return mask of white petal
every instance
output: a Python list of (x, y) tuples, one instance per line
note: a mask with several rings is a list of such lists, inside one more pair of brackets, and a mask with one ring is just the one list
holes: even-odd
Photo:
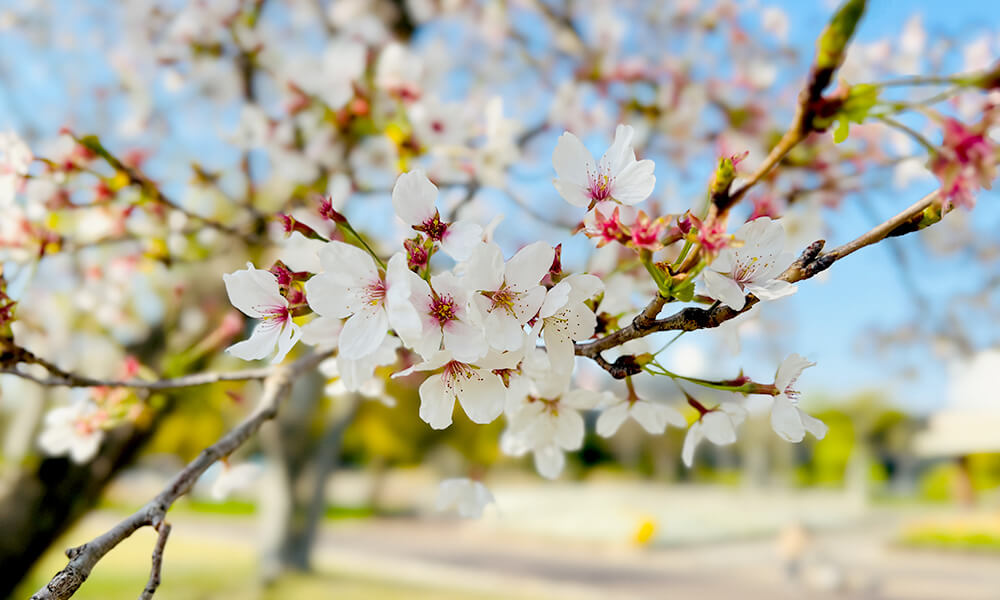
[(737, 439), (735, 428), (730, 416), (724, 412), (720, 411), (713, 411), (702, 416), (701, 420), (703, 432), (706, 438), (716, 445), (726, 445), (734, 443)]
[(570, 284), (565, 280), (558, 283), (547, 291), (545, 298), (539, 310), (539, 316), (544, 319), (553, 315), (564, 306), (568, 302), (572, 288)]
[(754, 283), (747, 286), (747, 290), (762, 300), (775, 300), (793, 294), (797, 291), (797, 287), (793, 284), (786, 281), (773, 279), (762, 283)]
[(392, 201), (397, 215), (408, 225), (419, 225), (432, 218), (436, 211), (435, 204), (438, 194), (438, 189), (432, 184), (421, 169), (399, 175), (392, 192)]
[(467, 221), (459, 221), (450, 224), (445, 233), (441, 245), (443, 251), (457, 261), (467, 260), (475, 248), (482, 243), (482, 227), (478, 224)]
[(446, 326), (443, 333), (444, 347), (452, 352), (456, 360), (461, 362), (472, 363), (486, 355), (489, 347), (482, 329), (462, 321), (451, 321)]
[(255, 318), (260, 318), (266, 314), (269, 307), (287, 307), (287, 301), (280, 294), (277, 280), (273, 274), (268, 271), (254, 268), (249, 264), (247, 270), (240, 270), (230, 274), (223, 274), (223, 278), (229, 299), (232, 305), (248, 316)]
[(676, 417), (683, 419), (676, 411), (667, 406), (646, 401), (637, 401), (632, 407), (630, 412), (633, 419), (637, 422), (648, 432), (652, 434), (660, 434), (664, 432), (669, 421), (677, 424)]
[(283, 328), (272, 322), (260, 322), (255, 327), (248, 339), (234, 344), (227, 348), (226, 352), (244, 360), (256, 360), (264, 358), (273, 352)]
[(588, 173), (596, 172), (596, 166), (590, 153), (576, 135), (565, 131), (559, 138), (552, 156), (553, 166), (559, 179), (564, 182), (583, 187), (589, 186), (589, 178)]
[(274, 364), (280, 363), (286, 356), (301, 336), (301, 329), (291, 319), (287, 319), (282, 326), (277, 341), (277, 352), (271, 362)]
[(445, 429), (452, 423), (452, 414), (454, 407), (455, 398), (447, 393), (447, 389), (440, 375), (432, 375), (423, 382), (418, 390), (421, 401), (419, 412), (420, 418), (426, 422), (434, 429)]
[(323, 349), (332, 349), (337, 346), (342, 325), (340, 318), (317, 316), (301, 327), (302, 341), (306, 344), (316, 346)]
[(471, 290), (482, 291), (497, 291), (503, 283), (504, 275), (504, 265), (503, 254), (500, 246), (492, 242), (484, 244), (478, 244), (471, 253), (468, 261), (465, 274), (463, 278), (466, 286)]
[(574, 206), (585, 207), (589, 205), (591, 201), (589, 190), (584, 186), (557, 179), (552, 182), (560, 196), (570, 204)]
[(711, 269), (708, 269), (703, 272), (703, 277), (707, 290), (707, 295), (717, 300), (735, 310), (742, 310), (745, 305), (745, 294), (738, 284), (732, 279)]
[(823, 439), (828, 431), (828, 426), (820, 420), (800, 410), (800, 416), (806, 430), (819, 440)]
[(786, 391), (788, 387), (794, 383), (805, 369), (809, 367), (815, 366), (816, 363), (809, 361), (797, 353), (793, 353), (786, 357), (779, 366), (776, 372), (775, 379), (775, 387), (781, 392)]
[(601, 173), (608, 174), (614, 176), (618, 174), (636, 160), (632, 146), (632, 141), (634, 137), (634, 128), (627, 125), (620, 124), (616, 127), (615, 136), (612, 144), (602, 157), (598, 165)]
[(534, 461), (536, 469), (541, 476), (550, 479), (554, 479), (558, 477), (564, 468), (565, 462), (565, 457), (562, 451), (553, 445), (548, 445), (534, 450)]
[(772, 428), (778, 435), (787, 441), (792, 442), (801, 442), (805, 434), (805, 429), (798, 409), (783, 393), (774, 398), (770, 417)]
[(508, 286), (516, 290), (522, 291), (538, 285), (541, 280), (548, 272), (553, 262), (554, 256), (554, 249), (546, 243), (539, 241), (526, 246), (520, 250), (508, 261), (505, 271), (505, 279)]
[(570, 285), (571, 289), (570, 296), (570, 302), (577, 303), (590, 299), (605, 289), (603, 281), (599, 278), (590, 274), (581, 273), (571, 275), (562, 281)]
[(596, 423), (596, 432), (603, 437), (610, 437), (616, 433), (629, 414), (629, 408), (627, 402), (621, 402), (602, 411)]
[(388, 331), (388, 317), (385, 310), (379, 306), (374, 306), (358, 311), (345, 322), (340, 337), (339, 351), (342, 356), (349, 359), (358, 359), (375, 352), (385, 339)]
[(688, 430), (683, 443), (682, 452), (682, 460), (689, 469), (692, 465), (695, 451), (698, 445), (704, 437), (702, 430), (702, 423), (699, 421), (692, 424)]
[(499, 377), (488, 371), (481, 369), (475, 369), (470, 373), (457, 375), (455, 383), (456, 395), (467, 416), (475, 423), (484, 424), (494, 421), (503, 411), (506, 394), (506, 389)]
[(373, 258), (367, 251), (347, 243), (336, 241), (332, 241), (323, 245), (318, 252), (319, 261), (326, 273), (337, 273), (338, 280), (351, 285), (360, 285), (379, 279), (378, 270)]
[(578, 450), (582, 445), (584, 434), (584, 424), (582, 416), (575, 410), (565, 408), (560, 410), (558, 415), (555, 416), (555, 428), (553, 441), (561, 448), (565, 450)]
[(611, 191), (612, 197), (625, 205), (633, 205), (643, 201), (651, 195), (655, 186), (654, 163), (650, 160), (642, 160), (631, 164), (624, 168), (615, 178)]

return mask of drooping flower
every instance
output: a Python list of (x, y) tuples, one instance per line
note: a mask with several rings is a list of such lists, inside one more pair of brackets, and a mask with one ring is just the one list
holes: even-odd
[(554, 370), (561, 372), (572, 372), (574, 358), (574, 341), (584, 340), (593, 336), (597, 325), (596, 315), (584, 302), (604, 290), (604, 283), (594, 275), (586, 274), (574, 274), (564, 279), (549, 290), (539, 311), (543, 337)]
[(442, 371), (428, 377), (419, 388), (420, 403), (419, 417), (435, 429), (443, 429), (451, 425), (454, 406), (457, 400), (470, 419), (476, 423), (483, 424), (492, 422), (503, 412), (506, 396), (506, 388), (501, 377), (493, 371), (513, 368), (521, 358), (515, 353), (500, 354), (492, 352), (473, 363), (456, 360), (450, 352), (441, 351), (422, 363), (400, 372), (393, 376), (404, 376), (416, 371)]
[[(507, 413), (509, 424), (501, 439), (501, 449), (508, 455), (519, 456), (532, 452), (536, 469), (544, 478), (555, 479), (562, 471), (565, 464), (564, 452), (578, 450), (582, 445), (584, 434), (584, 422), (580, 411), (594, 408), (602, 399), (602, 394), (588, 390), (579, 389), (568, 391), (569, 377), (554, 373), (548, 378), (562, 381), (562, 385), (533, 380), (534, 388), (527, 388), (527, 395), (509, 399)], [(563, 390), (557, 391), (560, 386)]]
[(90, 400), (80, 397), (68, 405), (52, 409), (45, 416), (43, 429), (37, 442), (44, 453), (55, 456), (67, 454), (75, 462), (79, 464), (87, 462), (96, 455), (104, 436), (103, 424), (109, 415)]
[(690, 426), (684, 440), (682, 450), (682, 460), (687, 467), (691, 467), (696, 449), (702, 439), (707, 439), (717, 445), (728, 445), (733, 443), (737, 440), (736, 429), (746, 418), (746, 412), (744, 408), (736, 404), (730, 403), (724, 403), (716, 409), (704, 412), (698, 420)]
[(277, 348), (277, 352), (272, 360), (273, 364), (282, 361), (301, 335), (300, 327), (293, 322), (288, 300), (281, 295), (278, 281), (274, 274), (269, 271), (254, 268), (249, 262), (246, 269), (223, 275), (228, 296), (232, 305), (248, 316), (259, 320), (250, 337), (229, 347), (226, 351), (244, 360), (255, 360), (264, 358)]
[(795, 261), (794, 255), (785, 251), (785, 233), (781, 224), (765, 216), (741, 225), (734, 237), (742, 242), (742, 246), (724, 248), (703, 275), (708, 295), (735, 310), (740, 310), (745, 306), (745, 293), (752, 293), (762, 300), (774, 300), (794, 293), (797, 289), (793, 284), (776, 278)]
[(650, 160), (637, 161), (632, 146), (634, 130), (631, 126), (618, 125), (613, 143), (597, 163), (581, 141), (574, 134), (567, 132), (560, 136), (553, 154), (553, 165), (557, 175), (554, 185), (564, 199), (572, 205), (589, 207), (598, 202), (612, 200), (628, 205), (634, 205), (648, 198), (655, 186), (654, 163)]
[(438, 511), (442, 511), (454, 509), (463, 518), (470, 518), (475, 519), (481, 517), (486, 506), (490, 504), (495, 504), (495, 499), (487, 487), (480, 482), (465, 478), (453, 478), (444, 480), (440, 483), (436, 505)]
[(466, 268), (465, 282), (468, 287), (476, 292), (472, 298), (473, 304), (480, 312), (488, 341), (492, 347), (500, 351), (517, 349), (522, 346), (524, 338), (524, 325), (538, 312), (546, 295), (546, 290), (539, 282), (547, 274), (554, 258), (554, 250), (544, 242), (536, 242), (521, 249), (505, 265), (500, 247), (492, 242), (478, 246), (472, 255)]
[(596, 423), (596, 432), (603, 437), (610, 437), (615, 434), (629, 416), (651, 434), (661, 434), (665, 431), (668, 424), (680, 428), (687, 427), (687, 422), (681, 413), (672, 407), (665, 404), (643, 400), (631, 393), (627, 398), (611, 397), (611, 401), (604, 406)]
[(399, 175), (392, 192), (392, 199), (396, 214), (415, 230), (423, 233), (432, 240), (440, 243), (443, 251), (456, 260), (461, 261), (467, 259), (477, 244), (481, 243), (482, 229), (478, 224), (462, 221), (450, 223), (442, 220), (440, 214), (435, 205), (439, 190), (420, 169)]
[(791, 354), (779, 365), (775, 378), (775, 386), (780, 393), (774, 398), (771, 414), (771, 421), (772, 427), (777, 434), (784, 439), (791, 442), (799, 442), (803, 440), (806, 432), (813, 434), (816, 439), (822, 439), (828, 430), (827, 426), (821, 421), (801, 410), (798, 406), (799, 392), (793, 388), (798, 378), (804, 369), (816, 365), (797, 354)]

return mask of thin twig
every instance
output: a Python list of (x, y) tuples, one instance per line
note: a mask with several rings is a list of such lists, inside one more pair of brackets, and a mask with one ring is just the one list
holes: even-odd
[(139, 597), (139, 600), (150, 600), (153, 596), (161, 581), (161, 572), (164, 549), (171, 529), (170, 524), (164, 521), (157, 526), (158, 538), (153, 550), (151, 561), (151, 568), (149, 580), (145, 588)]
[(167, 486), (152, 500), (143, 507), (91, 541), (66, 551), (69, 563), (33, 596), (31, 600), (64, 600), (71, 597), (89, 576), (95, 565), (111, 550), (145, 525), (160, 528), (167, 512), (175, 501), (188, 492), (199, 478), (212, 464), (236, 450), (258, 431), (263, 424), (276, 416), (282, 399), (287, 395), (296, 376), (314, 367), (330, 353), (314, 353), (289, 364), (270, 367), (271, 372), (264, 381), (264, 386), (256, 410), (214, 444), (205, 449), (169, 482)]

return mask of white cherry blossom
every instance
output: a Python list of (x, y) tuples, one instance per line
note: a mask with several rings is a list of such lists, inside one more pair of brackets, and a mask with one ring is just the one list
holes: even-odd
[(96, 455), (104, 436), (101, 424), (107, 416), (98, 406), (88, 399), (80, 397), (68, 405), (52, 409), (45, 416), (43, 429), (38, 440), (39, 447), (48, 455), (67, 455), (78, 464), (86, 463)]
[(516, 350), (524, 344), (524, 325), (537, 314), (546, 296), (546, 289), (539, 283), (549, 270), (554, 257), (554, 250), (544, 242), (536, 242), (521, 249), (505, 265), (500, 247), (496, 243), (481, 244), (473, 253), (466, 267), (465, 284), (476, 292), (471, 300), (481, 316), (487, 339), (492, 347), (498, 350)]
[(436, 507), (438, 511), (456, 510), (459, 516), (463, 518), (477, 519), (481, 517), (486, 506), (490, 504), (495, 504), (495, 500), (492, 494), (486, 486), (480, 482), (465, 478), (444, 479), (439, 485)]
[(438, 190), (421, 169), (401, 174), (393, 187), (392, 199), (396, 214), (408, 225), (415, 230), (423, 233), (433, 240), (441, 243), (441, 249), (455, 260), (462, 261), (467, 259), (475, 247), (481, 242), (482, 230), (480, 225), (464, 221), (450, 223), (442, 221), (435, 204), (438, 196)]
[(546, 348), (555, 370), (568, 372), (572, 370), (574, 359), (574, 341), (587, 339), (594, 335), (597, 323), (595, 314), (584, 302), (601, 292), (604, 288), (603, 282), (595, 276), (587, 274), (574, 274), (565, 278), (549, 290), (539, 310), (539, 315)]
[(746, 419), (746, 411), (743, 407), (733, 403), (723, 403), (719, 408), (705, 413), (701, 418), (690, 426), (684, 440), (682, 450), (682, 460), (687, 467), (692, 467), (695, 450), (703, 438), (717, 445), (728, 445), (734, 443), (737, 439), (736, 428)]
[(14, 199), (21, 176), (26, 175), (33, 157), (32, 152), (15, 132), (2, 132), (0, 136), (0, 207), (10, 206)]
[(610, 437), (616, 433), (626, 419), (631, 418), (651, 434), (661, 434), (665, 431), (668, 424), (678, 428), (687, 427), (687, 421), (682, 414), (672, 407), (665, 404), (643, 400), (636, 397), (628, 398), (613, 397), (612, 401), (604, 406), (596, 423), (596, 432), (603, 437)]
[(632, 146), (634, 130), (631, 126), (618, 125), (613, 143), (597, 163), (577, 136), (567, 131), (559, 139), (553, 154), (553, 165), (557, 175), (554, 184), (561, 196), (572, 205), (586, 207), (602, 201), (613, 200), (628, 205), (634, 205), (648, 198), (655, 186), (654, 163), (650, 160), (637, 161)]
[(427, 360), (440, 349), (449, 350), (457, 361), (473, 362), (485, 355), (489, 347), (482, 328), (469, 309), (471, 291), (452, 272), (445, 272), (434, 275), (429, 284), (411, 272), (408, 284), (411, 295), (409, 299), (420, 320), (420, 330), (409, 329), (399, 332), (405, 342)]
[(829, 428), (821, 421), (801, 410), (798, 406), (798, 400), (799, 392), (793, 388), (798, 378), (804, 369), (816, 365), (797, 354), (791, 354), (779, 365), (775, 378), (775, 386), (780, 392), (774, 399), (771, 414), (771, 421), (772, 427), (777, 434), (784, 439), (791, 442), (799, 442), (803, 440), (807, 431), (818, 439), (823, 439)]
[(397, 351), (402, 345), (399, 339), (393, 336), (386, 336), (375, 351), (359, 359), (351, 359), (341, 356), (323, 361), (319, 366), (319, 370), (328, 377), (336, 380), (325, 388), (326, 394), (332, 396), (341, 395), (348, 392), (357, 392), (366, 397), (386, 400), (384, 380), (374, 374), (377, 367), (395, 364), (398, 358)]
[[(401, 252), (392, 256), (383, 274), (371, 256), (361, 248), (337, 241), (330, 241), (318, 253), (324, 271), (306, 281), (305, 289), (309, 306), (323, 318), (347, 318), (339, 335), (339, 355), (347, 359), (360, 359), (374, 352), (385, 340), (388, 330), (396, 325), (393, 321), (415, 317), (395, 311), (390, 315), (387, 300), (394, 282), (406, 279), (406, 258)], [(411, 328), (416, 324), (410, 323)]]
[(708, 295), (735, 310), (741, 310), (745, 305), (745, 295), (749, 292), (761, 300), (774, 300), (794, 293), (797, 289), (793, 284), (776, 278), (795, 261), (794, 254), (785, 251), (785, 231), (780, 223), (767, 217), (760, 217), (741, 226), (735, 234), (735, 239), (742, 242), (742, 246), (724, 248), (703, 275)]
[(419, 388), (420, 403), (419, 417), (435, 429), (445, 429), (451, 424), (455, 401), (459, 402), (469, 418), (476, 423), (483, 424), (492, 422), (503, 412), (507, 393), (504, 382), (493, 370), (514, 368), (519, 360), (519, 355), (511, 352), (503, 356), (493, 351), (485, 357), (472, 363), (459, 361), (448, 351), (440, 351), (427, 360), (395, 375), (404, 376), (416, 371), (442, 371), (428, 377)]
[(271, 363), (281, 362), (294, 345), (301, 335), (300, 327), (293, 322), (287, 299), (281, 295), (277, 279), (271, 272), (255, 268), (249, 262), (246, 269), (223, 275), (228, 296), (232, 305), (248, 316), (259, 320), (249, 339), (236, 343), (225, 350), (243, 360), (254, 360), (261, 359), (278, 349)]

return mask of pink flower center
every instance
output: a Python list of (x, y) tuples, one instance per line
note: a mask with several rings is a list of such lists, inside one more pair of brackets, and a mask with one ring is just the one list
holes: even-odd
[(593, 201), (603, 201), (612, 198), (611, 189), (614, 178), (606, 174), (598, 174), (600, 175), (590, 177), (590, 183), (589, 192), (590, 196)]
[(448, 323), (458, 318), (458, 308), (452, 297), (446, 294), (434, 295), (428, 309), (428, 313), (439, 325), (443, 327)]
[(381, 305), (384, 301), (386, 293), (386, 288), (385, 283), (382, 279), (378, 279), (367, 286), (364, 291), (364, 297), (367, 303), (372, 306)]
[(419, 225), (414, 225), (413, 229), (417, 231), (425, 233), (428, 237), (435, 241), (442, 241), (448, 228), (448, 223), (442, 221), (438, 212), (435, 212), (434, 216), (426, 220)]

